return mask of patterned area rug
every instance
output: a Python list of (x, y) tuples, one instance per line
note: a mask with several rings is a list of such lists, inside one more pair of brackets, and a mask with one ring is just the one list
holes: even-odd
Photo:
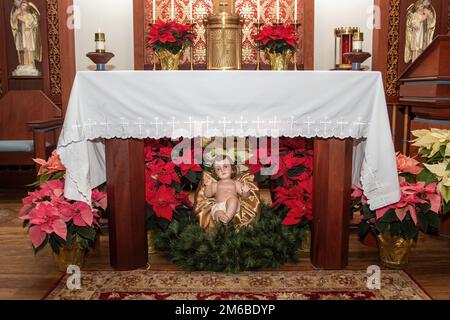
[(366, 273), (361, 271), (322, 271), (292, 272), (283, 271), (275, 272), (263, 272), (243, 273), (235, 275), (215, 273), (195, 273), (139, 270), (128, 272), (94, 271), (82, 271), (81, 276), (81, 290), (71, 291), (66, 287), (67, 275), (62, 279), (58, 285), (46, 298), (50, 300), (158, 300), (331, 300), (341, 300), (345, 299), (356, 300), (428, 300), (429, 296), (403, 271), (382, 271), (381, 284), (381, 290), (369, 290), (366, 285), (367, 281)]

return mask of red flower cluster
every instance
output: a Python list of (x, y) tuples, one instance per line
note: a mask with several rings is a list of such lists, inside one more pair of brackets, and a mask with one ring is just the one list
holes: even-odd
[[(287, 215), (283, 221), (283, 225), (295, 225), (300, 223), (303, 217), (309, 220), (312, 220), (312, 193), (313, 181), (312, 177), (313, 169), (313, 154), (312, 145), (306, 140), (300, 139), (280, 138), (280, 155), (277, 170), (272, 172), (272, 175), (268, 177), (277, 187), (273, 189), (275, 201), (273, 206), (277, 208), (286, 206), (289, 210)], [(253, 159), (249, 160), (245, 165), (249, 167), (249, 171), (253, 174), (260, 175), (262, 169), (269, 167), (272, 163), (273, 159), (270, 154), (271, 147), (269, 145), (266, 149), (258, 149), (254, 156), (259, 160), (255, 165)], [(264, 177), (258, 176), (257, 180), (261, 181)]]
[(179, 164), (174, 164), (171, 159), (173, 147), (172, 142), (166, 138), (159, 140), (147, 140), (145, 149), (146, 169), (146, 201), (152, 208), (157, 217), (172, 221), (173, 213), (180, 206), (193, 207), (186, 192), (176, 192), (183, 189), (182, 179), (191, 175), (199, 179), (201, 175), (202, 169), (199, 164), (193, 164), (193, 157), (183, 157), (183, 161)]
[(291, 25), (267, 25), (261, 29), (259, 33), (253, 35), (253, 38), (261, 50), (269, 49), (272, 52), (280, 53), (286, 50), (291, 50), (295, 51), (299, 38), (296, 34), (295, 26)]
[(193, 33), (189, 30), (191, 30), (191, 25), (186, 25), (178, 23), (173, 21), (169, 22), (165, 22), (160, 20), (151, 26), (148, 37), (148, 45), (152, 47), (157, 51), (163, 49), (167, 49), (173, 53), (177, 53), (183, 46), (192, 44), (193, 38)]

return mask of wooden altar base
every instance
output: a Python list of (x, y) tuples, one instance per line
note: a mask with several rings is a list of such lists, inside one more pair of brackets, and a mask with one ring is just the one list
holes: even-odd
[[(350, 218), (352, 162), (353, 139), (315, 139), (313, 215), (314, 215), (313, 226), (311, 256), (311, 262), (317, 269), (334, 270), (345, 268), (348, 264), (349, 222)], [(116, 270), (130, 270), (145, 267), (148, 261), (145, 222), (145, 184), (144, 161), (144, 140), (129, 139), (127, 140), (117, 139), (106, 140), (106, 155), (108, 206), (111, 213), (110, 220), (110, 263)]]

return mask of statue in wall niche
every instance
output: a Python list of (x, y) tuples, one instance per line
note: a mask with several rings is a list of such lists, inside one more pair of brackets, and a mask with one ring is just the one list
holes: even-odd
[(39, 76), (40, 72), (36, 68), (36, 61), (41, 62), (42, 60), (42, 51), (40, 31), (40, 13), (37, 7), (31, 2), (23, 0), (14, 0), (14, 5), (11, 12), (10, 19), (11, 28), (18, 57), (19, 64), (13, 72), (13, 76)]
[(227, 224), (232, 223), (238, 227), (247, 226), (260, 214), (261, 204), (258, 187), (253, 174), (247, 173), (239, 174), (236, 166), (228, 156), (220, 155), (213, 160), (212, 172), (206, 171), (203, 172), (203, 177), (195, 196), (194, 207), (194, 212), (198, 216), (200, 226), (206, 230), (211, 230), (215, 224), (220, 223)]
[(436, 25), (436, 12), (430, 0), (418, 0), (409, 6), (407, 12), (406, 31), (405, 54), (404, 59), (405, 63), (414, 62), (417, 58), (428, 46), (433, 41)]

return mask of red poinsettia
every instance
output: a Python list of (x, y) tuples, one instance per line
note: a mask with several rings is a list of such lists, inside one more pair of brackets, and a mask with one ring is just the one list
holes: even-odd
[(169, 221), (172, 221), (173, 211), (182, 203), (177, 199), (175, 190), (165, 185), (161, 185), (159, 188), (147, 189), (146, 200), (152, 207), (157, 217), (163, 218)]
[(259, 33), (253, 35), (253, 38), (260, 49), (263, 50), (268, 49), (272, 53), (281, 53), (287, 50), (295, 51), (297, 47), (297, 42), (299, 38), (296, 34), (295, 26), (291, 25), (267, 25), (261, 29)]
[(276, 200), (273, 206), (276, 207), (285, 206), (290, 209), (282, 223), (285, 225), (294, 225), (300, 223), (302, 218), (305, 217), (309, 220), (313, 219), (312, 218), (312, 204), (311, 200), (312, 188), (312, 183), (311, 179), (309, 179), (291, 187), (292, 188), (279, 187), (274, 190), (276, 195)]
[(148, 174), (151, 179), (155, 180), (167, 185), (171, 185), (173, 181), (174, 182), (180, 183), (179, 177), (175, 170), (175, 164), (172, 162), (165, 162), (161, 159), (157, 159), (153, 161), (148, 163), (147, 164)]
[(168, 50), (174, 54), (178, 53), (183, 47), (187, 45), (191, 45), (193, 40), (193, 33), (189, 30), (191, 30), (191, 25), (186, 25), (178, 23), (174, 21), (166, 22), (160, 20), (151, 26), (148, 38), (148, 45), (156, 51), (164, 49)]

